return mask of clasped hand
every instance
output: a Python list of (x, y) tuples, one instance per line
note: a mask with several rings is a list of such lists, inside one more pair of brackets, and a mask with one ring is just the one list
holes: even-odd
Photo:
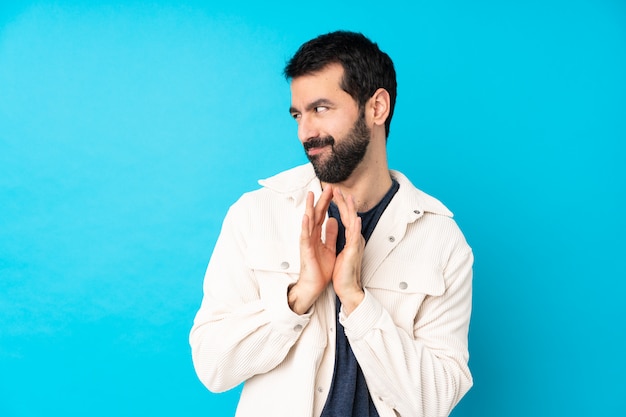
[[(361, 284), (361, 264), (365, 243), (361, 233), (361, 220), (357, 213), (355, 202), (352, 196), (346, 198), (339, 188), (327, 184), (316, 205), (312, 191), (307, 194), (305, 213), (303, 217), (300, 241), (300, 254), (301, 264), (299, 281), (289, 288), (288, 297), (289, 304), (294, 313), (303, 314), (309, 309), (331, 281), (334, 289), (342, 304), (345, 313), (350, 314), (362, 300), (364, 296)], [(340, 254), (336, 256), (336, 244), (338, 232), (337, 219), (328, 218), (322, 239), (323, 225), (330, 202), (333, 198), (339, 210), (341, 221), (345, 228), (346, 243)]]

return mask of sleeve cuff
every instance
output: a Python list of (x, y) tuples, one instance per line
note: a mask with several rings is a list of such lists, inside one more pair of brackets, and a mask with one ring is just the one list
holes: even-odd
[(340, 311), (339, 319), (344, 328), (347, 337), (357, 340), (363, 338), (376, 324), (383, 312), (382, 305), (369, 293), (367, 289), (364, 289), (365, 296), (361, 303), (352, 312), (349, 316), (346, 316), (342, 307)]
[(298, 315), (289, 308), (287, 296), (288, 288), (291, 283), (289, 280), (283, 280), (277, 279), (265, 282), (262, 291), (262, 298), (265, 304), (266, 311), (268, 312), (273, 327), (279, 332), (288, 337), (298, 337), (309, 322), (310, 318), (314, 311), (314, 306), (306, 314)]

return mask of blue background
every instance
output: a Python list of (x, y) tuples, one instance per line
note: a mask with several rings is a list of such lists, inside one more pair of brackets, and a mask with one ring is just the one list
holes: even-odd
[(187, 335), (201, 299), (202, 277), (226, 210), (241, 193), (256, 187), (256, 180), (305, 161), (289, 112), (289, 88), (280, 71), (301, 43), (321, 33), (341, 28), (365, 32), (395, 59), (400, 91), (388, 146), (391, 167), (404, 171), (421, 189), (438, 197), (456, 213), (456, 218), (475, 251), (474, 309), (470, 335), (471, 364), (476, 384), (454, 412), (453, 416), (622, 416), (626, 407), (625, 205), (626, 201), (626, 3), (616, 0), (345, 2), (182, 2), (156, 1), (14, 1), (0, 5), (0, 416), (232, 416), (239, 391), (216, 395), (205, 390), (192, 371)]

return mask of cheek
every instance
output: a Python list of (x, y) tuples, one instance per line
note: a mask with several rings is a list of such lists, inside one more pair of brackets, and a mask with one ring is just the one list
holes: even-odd
[(352, 130), (353, 124), (349, 122), (349, 118), (345, 116), (341, 117), (339, 116), (328, 120), (324, 127), (324, 134), (328, 136), (332, 136), (336, 140), (340, 140), (346, 137)]

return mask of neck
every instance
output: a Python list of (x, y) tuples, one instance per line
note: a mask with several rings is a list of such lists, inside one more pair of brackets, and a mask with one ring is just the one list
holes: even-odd
[[(331, 185), (340, 188), (344, 195), (351, 195), (355, 200), (357, 211), (364, 212), (375, 206), (379, 202), (380, 202), (392, 185), (392, 179), (385, 160), (377, 166), (358, 167), (352, 175), (346, 180), (340, 183)], [(328, 184), (322, 183), (323, 189)]]
[[(365, 155), (363, 159), (348, 179), (339, 183), (331, 185), (339, 188), (346, 196), (351, 195), (355, 200), (357, 211), (364, 212), (375, 206), (379, 202), (380, 202), (392, 185), (392, 181), (388, 166), (385, 133), (384, 127), (380, 126), (374, 126), (372, 136)], [(327, 184), (322, 183), (323, 189)]]

